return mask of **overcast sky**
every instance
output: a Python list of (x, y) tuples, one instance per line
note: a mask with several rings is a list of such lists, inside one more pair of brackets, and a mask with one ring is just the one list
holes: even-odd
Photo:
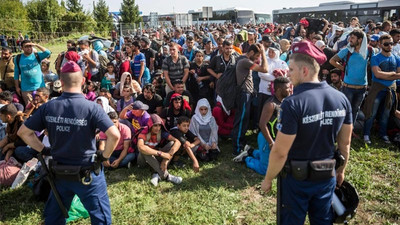
[[(222, 9), (232, 7), (250, 8), (257, 12), (261, 12), (272, 13), (272, 10), (292, 7), (301, 7), (318, 6), (319, 3), (336, 2), (332, 0), (203, 0), (199, 1), (193, 0), (135, 0), (135, 4), (139, 5), (139, 10), (142, 11), (144, 15), (149, 15), (150, 12), (157, 12), (161, 14), (176, 12), (186, 13), (190, 10), (196, 10), (200, 9), (204, 6), (210, 6), (214, 9)], [(109, 5), (111, 11), (119, 11), (122, 0), (105, 0)], [(82, 4), (84, 4), (86, 10), (92, 11), (93, 1), (97, 2), (99, 0), (81, 0)], [(377, 0), (351, 0), (354, 2), (368, 2), (375, 1)]]

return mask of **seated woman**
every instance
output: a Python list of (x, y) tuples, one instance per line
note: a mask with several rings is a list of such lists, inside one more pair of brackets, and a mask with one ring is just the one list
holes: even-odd
[[(114, 151), (108, 160), (102, 163), (104, 166), (110, 168), (119, 168), (127, 166), (130, 169), (130, 164), (136, 157), (134, 150), (130, 148), (131, 138), (131, 131), (129, 127), (119, 122), (118, 114), (115, 112), (109, 112), (108, 115), (118, 129), (120, 133), (120, 138), (118, 143)], [(99, 150), (104, 150), (107, 138), (104, 132), (100, 132), (99, 137)]]
[(217, 102), (213, 109), (212, 114), (215, 119), (218, 126), (218, 135), (222, 138), (227, 138), (231, 137), (231, 132), (233, 128), (234, 119), (235, 115), (234, 110), (226, 110), (225, 106), (223, 105), (222, 98), (218, 95), (216, 100)]
[[(203, 156), (206, 155), (206, 159), (215, 160), (220, 151), (218, 147), (218, 126), (216, 122), (214, 117), (212, 116), (210, 104), (206, 98), (201, 98), (197, 103), (196, 109), (194, 114), (190, 123), (189, 130), (200, 139), (200, 145), (202, 148), (196, 150)], [(203, 153), (200, 152), (203, 151)]]

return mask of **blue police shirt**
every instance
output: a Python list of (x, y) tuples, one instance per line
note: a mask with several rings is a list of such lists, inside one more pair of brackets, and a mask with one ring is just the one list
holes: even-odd
[(294, 88), (294, 94), (284, 99), (281, 105), (280, 113), (278, 115), (278, 130), (283, 133), (289, 135), (296, 135), (294, 142), (289, 151), (288, 160), (317, 160), (331, 158), (333, 157), (335, 143), (337, 135), (343, 123), (348, 124), (352, 124), (351, 106), (344, 94), (334, 89), (325, 82), (319, 83), (304, 83)]
[(68, 165), (90, 165), (91, 156), (96, 152), (96, 147), (95, 136), (97, 127), (104, 132), (114, 124), (99, 104), (85, 99), (84, 95), (79, 93), (68, 93), (64, 92), (61, 96), (56, 99), (50, 101), (43, 105), (25, 122), (25, 126), (32, 130), (40, 131), (44, 129), (48, 130), (50, 143), (52, 147), (51, 154), (56, 161)]
[[(349, 58), (347, 65), (345, 69), (345, 74), (344, 81), (346, 84), (355, 85), (366, 85), (368, 84), (367, 77), (367, 62), (368, 60), (363, 58), (362, 55), (357, 52), (354, 51)], [(337, 55), (343, 60), (347, 60), (348, 49), (344, 47)]]
[[(384, 56), (381, 52), (371, 58), (371, 68), (375, 66), (377, 66), (384, 72), (396, 72), (397, 70), (400, 66), (400, 58), (392, 54), (388, 57)], [(377, 78), (373, 72), (372, 73), (372, 81), (377, 82), (387, 87), (391, 86), (395, 81), (396, 80), (385, 80)]]

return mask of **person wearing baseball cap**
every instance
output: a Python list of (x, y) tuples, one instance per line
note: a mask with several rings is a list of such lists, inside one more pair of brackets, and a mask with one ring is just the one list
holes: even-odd
[(123, 123), (127, 125), (131, 128), (132, 132), (132, 134), (136, 134), (137, 131), (138, 133), (140, 129), (146, 126), (148, 121), (150, 117), (150, 114), (146, 112), (149, 108), (148, 105), (147, 105), (142, 102), (138, 100), (135, 101), (135, 102), (127, 106), (121, 111), (120, 115), (120, 119), (124, 120), (128, 120), (130, 122), (123, 121)]
[[(344, 174), (349, 155), (352, 127), (351, 105), (345, 95), (331, 87), (325, 82), (319, 82), (318, 75), (320, 65), (326, 61), (326, 57), (323, 52), (312, 43), (307, 41), (297, 43), (292, 46), (293, 53), (290, 57), (289, 70), (288, 76), (295, 87), (292, 95), (288, 97), (282, 102), (277, 121), (278, 132), (270, 154), (269, 163), (266, 176), (260, 189), (267, 192), (271, 190), (272, 180), (283, 170), (278, 179), (278, 204), (279, 219), (278, 224), (303, 224), (307, 213), (311, 224), (333, 224), (333, 215), (331, 207), (333, 193), (336, 185), (341, 186), (344, 179)], [(344, 164), (335, 171), (334, 151), (336, 141), (341, 154), (345, 157)]]

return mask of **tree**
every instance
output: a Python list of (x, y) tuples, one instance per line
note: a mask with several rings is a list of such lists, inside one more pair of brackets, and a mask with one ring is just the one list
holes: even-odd
[(27, 3), (26, 8), (29, 17), (32, 21), (33, 29), (43, 36), (44, 35), (48, 36), (48, 34), (55, 34), (55, 32), (60, 31), (61, 21), (66, 12), (65, 8), (59, 5), (58, 0), (33, 0)]
[(17, 35), (19, 31), (25, 33), (30, 30), (31, 24), (29, 20), (28, 15), (25, 9), (21, 0), (0, 0), (0, 33), (5, 34), (10, 36), (13, 35)]
[(71, 12), (76, 13), (83, 12), (83, 5), (82, 5), (80, 0), (67, 0), (67, 9)]
[(97, 27), (98, 31), (103, 31), (107, 33), (112, 29), (113, 25), (113, 21), (112, 17), (109, 13), (109, 8), (105, 1), (106, 0), (98, 0), (100, 1), (96, 4), (95, 5), (93, 12), (94, 19), (97, 23)]
[(122, 1), (120, 10), (122, 21), (123, 23), (134, 24), (141, 22), (142, 18), (139, 15), (139, 9), (138, 5), (135, 5), (135, 0), (124, 0)]

